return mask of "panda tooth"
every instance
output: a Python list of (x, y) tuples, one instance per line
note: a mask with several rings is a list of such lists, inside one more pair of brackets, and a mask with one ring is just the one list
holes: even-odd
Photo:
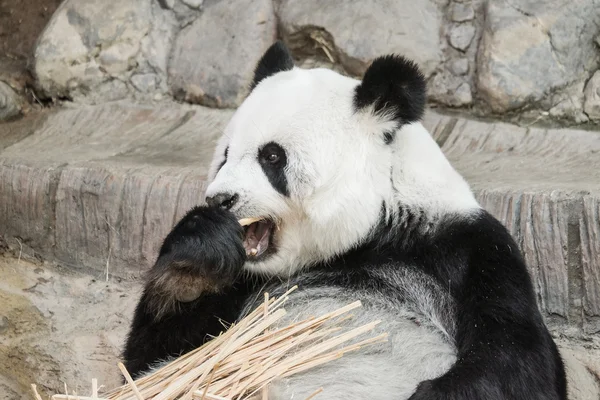
[(252, 256), (256, 256), (257, 252), (258, 254), (258, 249), (254, 248), (252, 249), (251, 249), (249, 254)]

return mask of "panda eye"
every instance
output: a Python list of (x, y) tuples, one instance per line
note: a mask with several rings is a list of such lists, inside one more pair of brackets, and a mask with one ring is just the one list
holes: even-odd
[(281, 162), (285, 157), (285, 153), (283, 149), (278, 144), (274, 143), (269, 143), (262, 148), (259, 153), (259, 159), (262, 164), (268, 164), (275, 165)]
[(261, 147), (258, 153), (258, 161), (264, 173), (274, 189), (284, 196), (289, 196), (290, 193), (286, 174), (287, 158), (286, 151), (278, 144), (274, 142), (270, 142)]
[(266, 160), (267, 161), (270, 163), (274, 163), (273, 164), (279, 161), (280, 158), (278, 154), (274, 153), (271, 153), (267, 155)]

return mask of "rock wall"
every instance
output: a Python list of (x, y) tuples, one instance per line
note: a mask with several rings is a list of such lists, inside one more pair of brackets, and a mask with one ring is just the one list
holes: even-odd
[(440, 107), (463, 109), (478, 115), (516, 116), (579, 123), (600, 121), (600, 74), (598, 70), (600, 57), (600, 0), (367, 0), (363, 1), (279, 0), (86, 0), (64, 0), (41, 36), (35, 50), (33, 68), (42, 95), (51, 98), (66, 98), (89, 104), (127, 98), (157, 100), (167, 96), (181, 101), (221, 108), (233, 108), (243, 100), (257, 59), (276, 38), (281, 38), (291, 47), (299, 64), (307, 66), (324, 65), (359, 78), (371, 60), (378, 55), (395, 52), (417, 60), (428, 77), (430, 102)]

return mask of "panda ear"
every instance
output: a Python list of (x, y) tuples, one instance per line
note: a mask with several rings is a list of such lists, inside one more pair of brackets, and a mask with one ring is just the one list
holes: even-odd
[(257, 86), (259, 82), (266, 78), (279, 72), (290, 70), (294, 68), (294, 61), (288, 49), (282, 41), (278, 41), (269, 47), (260, 60), (255, 70), (254, 78), (250, 87), (251, 91)]
[(401, 56), (389, 55), (374, 60), (365, 73), (362, 82), (356, 87), (354, 97), (354, 107), (358, 111), (371, 107), (373, 112), (379, 116), (396, 121), (401, 125), (419, 121), (424, 113), (426, 98), (426, 85), (424, 76), (414, 62)]

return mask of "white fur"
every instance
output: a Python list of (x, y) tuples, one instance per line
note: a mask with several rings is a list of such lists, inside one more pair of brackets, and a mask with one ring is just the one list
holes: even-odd
[[(478, 206), (467, 184), (448, 162), (435, 142), (419, 122), (400, 128), (391, 146), (384, 143), (382, 132), (395, 128), (395, 122), (374, 116), (370, 111), (354, 112), (352, 103), (355, 88), (360, 82), (326, 69), (294, 70), (282, 72), (262, 81), (235, 113), (217, 147), (209, 178), (213, 180), (207, 190), (207, 197), (222, 192), (237, 193), (241, 198), (231, 210), (239, 217), (270, 217), (277, 221), (280, 229), (274, 237), (278, 252), (263, 262), (246, 264), (248, 269), (269, 274), (286, 275), (346, 251), (364, 238), (378, 220), (382, 202), (387, 205), (392, 215), (400, 204), (424, 210), (431, 219), (449, 212), (468, 212)], [(285, 198), (272, 187), (257, 161), (258, 148), (272, 140), (284, 147), (289, 157), (286, 173), (291, 197)], [(227, 145), (229, 147), (227, 163), (216, 173)]]
[(394, 171), (393, 178), (394, 186), (397, 192), (393, 204), (403, 204), (415, 209), (423, 209), (427, 214), (441, 216), (453, 213), (468, 213), (480, 207), (463, 177), (455, 171), (435, 141), (421, 123), (413, 123), (403, 127), (396, 133), (396, 139), (392, 145), (394, 153), (392, 163)]
[[(353, 316), (340, 333), (377, 320), (381, 321), (375, 330), (359, 337), (347, 344), (366, 339), (385, 332), (389, 334), (387, 343), (368, 346), (356, 352), (346, 353), (342, 358), (291, 377), (278, 380), (271, 385), (269, 398), (276, 400), (305, 399), (321, 386), (325, 390), (317, 398), (332, 400), (394, 399), (405, 400), (413, 394), (418, 384), (423, 380), (436, 378), (446, 372), (456, 360), (456, 351), (451, 335), (453, 328), (449, 314), (453, 307), (451, 298), (427, 276), (408, 269), (399, 269), (393, 274), (377, 276), (396, 288), (398, 297), (383, 293), (360, 291), (349, 292), (343, 289), (328, 287), (312, 288), (302, 291), (293, 292), (285, 306), (287, 313), (285, 318), (277, 324), (282, 327), (311, 316), (320, 316), (360, 299), (364, 306), (351, 312)], [(258, 306), (259, 298), (257, 303), (249, 304), (248, 311)], [(439, 309), (447, 310), (447, 315), (440, 314)]]

